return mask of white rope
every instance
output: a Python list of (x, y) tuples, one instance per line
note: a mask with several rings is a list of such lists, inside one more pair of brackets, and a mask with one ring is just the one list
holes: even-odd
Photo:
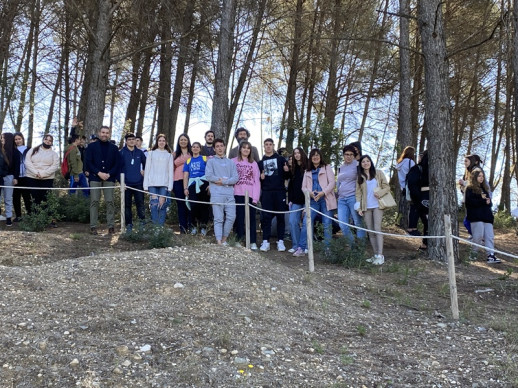
[(67, 187), (36, 187), (14, 186), (4, 186), (0, 185), (0, 188), (26, 189), (33, 190), (63, 190), (67, 191), (74, 190), (93, 190), (110, 188), (121, 187), (116, 185), (112, 186), (88, 187), (77, 187), (73, 188)]
[(517, 259), (518, 259), (518, 256), (508, 253), (495, 249), (491, 249), (487, 247), (473, 242), (459, 237), (454, 235), (451, 235), (452, 239), (459, 240), (457, 241), (463, 242), (476, 247), (482, 248), (485, 250), (493, 251), (493, 252), (507, 256)]
[(260, 208), (252, 204), (249, 204), (249, 206), (254, 208), (260, 211), (275, 214), (286, 214), (300, 212), (304, 211), (304, 208), (296, 209), (297, 210), (278, 211), (269, 210), (262, 208)]

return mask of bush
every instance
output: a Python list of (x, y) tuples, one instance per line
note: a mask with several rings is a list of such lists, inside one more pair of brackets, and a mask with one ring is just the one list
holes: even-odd
[(340, 264), (347, 268), (361, 268), (367, 266), (366, 257), (367, 259), (366, 250), (366, 239), (362, 240), (356, 240), (352, 247), (349, 247), (348, 240), (343, 237), (333, 238), (329, 247), (326, 251), (323, 242), (317, 242), (316, 245), (318, 250), (320, 251), (324, 250), (324, 260), (330, 263), (336, 264)]
[(497, 229), (512, 229), (517, 227), (517, 223), (515, 219), (509, 212), (505, 211), (499, 211), (495, 214), (494, 221), (494, 228)]
[(39, 232), (43, 231), (54, 221), (59, 221), (62, 217), (61, 213), (59, 212), (60, 206), (57, 195), (52, 192), (48, 193), (47, 200), (42, 202), (40, 205), (34, 204), (32, 206), (31, 213), (23, 217), (19, 227), (23, 230), (28, 231)]
[(84, 197), (80, 192), (79, 195), (66, 195), (59, 197), (59, 204), (60, 210), (63, 215), (63, 220), (65, 221), (72, 222), (89, 223), (90, 215), (90, 199)]
[(157, 248), (163, 248), (180, 245), (176, 239), (173, 231), (169, 228), (149, 223), (148, 223), (135, 228), (130, 232), (126, 232), (121, 236), (124, 240), (135, 243), (140, 243), (146, 242), (149, 249)]

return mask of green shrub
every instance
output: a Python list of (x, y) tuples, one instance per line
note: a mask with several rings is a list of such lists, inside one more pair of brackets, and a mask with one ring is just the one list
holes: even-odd
[(494, 221), (494, 228), (497, 229), (513, 229), (517, 227), (517, 223), (514, 217), (512, 217), (510, 213), (506, 211), (499, 211), (495, 214)]
[(180, 245), (171, 229), (163, 226), (156, 225), (151, 223), (148, 223), (135, 228), (130, 232), (126, 232), (120, 237), (130, 242), (139, 243), (147, 242), (147, 246), (151, 249), (156, 248), (163, 248)]
[(90, 199), (84, 197), (79, 191), (77, 195), (64, 195), (59, 198), (59, 203), (60, 211), (63, 216), (62, 220), (72, 222), (88, 223), (90, 218)]
[(48, 193), (47, 200), (38, 205), (33, 203), (31, 213), (24, 216), (20, 224), (20, 228), (25, 231), (42, 232), (54, 221), (59, 221), (62, 217), (58, 198), (56, 194), (52, 192)]
[(343, 237), (338, 238), (332, 238), (328, 250), (323, 242), (324, 241), (316, 241), (314, 245), (317, 251), (325, 253), (323, 254), (324, 260), (330, 263), (343, 265), (347, 268), (361, 268), (367, 266), (366, 257), (366, 240), (356, 240), (351, 248), (347, 239)]

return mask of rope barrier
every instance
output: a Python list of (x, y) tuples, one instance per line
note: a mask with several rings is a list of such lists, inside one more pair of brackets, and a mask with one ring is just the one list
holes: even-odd
[(299, 212), (303, 212), (304, 210), (304, 208), (296, 209), (297, 210), (278, 211), (269, 210), (262, 208), (260, 208), (252, 204), (249, 204), (249, 206), (254, 208), (260, 211), (275, 214), (286, 214)]
[(94, 187), (73, 187), (75, 188), (67, 187), (37, 187), (15, 186), (6, 186), (0, 185), (0, 188), (27, 189), (30, 190), (64, 190), (68, 191), (73, 190), (93, 190), (109, 188), (121, 187), (114, 184), (114, 186)]
[(451, 234), (451, 238), (456, 240), (462, 242), (481, 248), (485, 250), (489, 250), (494, 252), (500, 254), (516, 259), (518, 259), (518, 256), (508, 253), (495, 249), (491, 249), (479, 244), (472, 242), (474, 241), (467, 240), (457, 236)]

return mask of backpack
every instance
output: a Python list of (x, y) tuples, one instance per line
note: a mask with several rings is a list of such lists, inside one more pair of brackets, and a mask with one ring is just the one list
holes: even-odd
[(66, 180), (70, 179), (70, 169), (68, 159), (68, 157), (73, 148), (76, 148), (74, 147), (70, 147), (70, 149), (65, 153), (61, 166), (61, 172), (63, 176)]

